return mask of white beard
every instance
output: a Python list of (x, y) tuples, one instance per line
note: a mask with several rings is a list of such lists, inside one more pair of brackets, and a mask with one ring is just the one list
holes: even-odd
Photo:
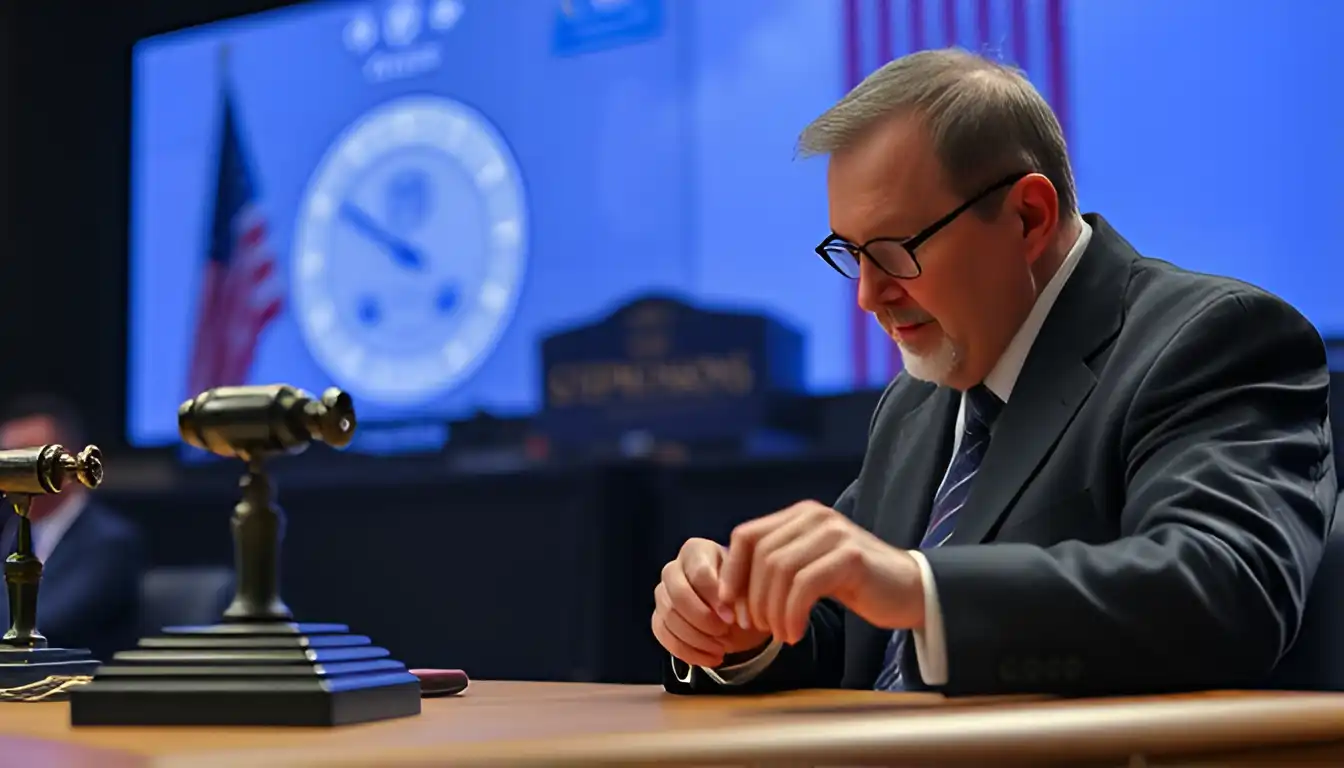
[(950, 338), (943, 336), (939, 347), (931, 353), (920, 355), (914, 353), (903, 345), (897, 344), (901, 347), (903, 368), (911, 376), (917, 379), (941, 385), (945, 384), (950, 377), (956, 370), (960, 362), (960, 351)]

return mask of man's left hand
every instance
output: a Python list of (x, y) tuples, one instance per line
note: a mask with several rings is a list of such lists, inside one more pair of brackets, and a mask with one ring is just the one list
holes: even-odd
[(798, 643), (807, 631), (811, 609), (823, 597), (833, 598), (876, 627), (891, 629), (920, 629), (924, 621), (923, 582), (918, 565), (908, 552), (892, 547), (835, 510), (815, 501), (805, 501), (773, 514), (737, 526), (732, 533), (727, 555), (720, 570), (720, 600), (723, 605), (736, 608), (739, 620), (786, 643)]

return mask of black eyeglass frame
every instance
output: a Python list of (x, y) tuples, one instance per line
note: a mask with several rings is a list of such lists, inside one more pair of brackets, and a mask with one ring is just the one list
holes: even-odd
[[(1018, 172), (1002, 178), (968, 199), (962, 204), (916, 234), (906, 238), (881, 237), (872, 239), (860, 245), (849, 242), (832, 231), (814, 250), (832, 269), (849, 279), (857, 279), (857, 275), (851, 276), (838, 266), (826, 251), (829, 246), (839, 245), (852, 253), (857, 264), (860, 255), (866, 258), (882, 272), (896, 279), (909, 280), (918, 278), (922, 273), (922, 266), (915, 252), (917, 248), (968, 210), (994, 193), (1019, 181), (1034, 172)], [(898, 275), (888, 269), (868, 251), (869, 246), (883, 242), (894, 243), (901, 246), (908, 254), (915, 269), (914, 275)]]

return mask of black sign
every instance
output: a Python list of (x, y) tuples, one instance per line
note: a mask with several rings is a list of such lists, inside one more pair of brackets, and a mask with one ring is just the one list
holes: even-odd
[(803, 383), (803, 340), (801, 334), (776, 319), (762, 315), (701, 310), (669, 297), (648, 297), (630, 303), (598, 323), (557, 333), (542, 341), (544, 421), (550, 436), (565, 442), (604, 440), (641, 430), (661, 439), (689, 441), (738, 438), (766, 426), (772, 404), (779, 396), (800, 391)]

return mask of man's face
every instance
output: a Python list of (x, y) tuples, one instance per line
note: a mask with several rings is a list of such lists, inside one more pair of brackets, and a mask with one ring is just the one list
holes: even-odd
[[(901, 348), (905, 370), (915, 377), (965, 390), (985, 379), (1027, 313), (1036, 293), (1029, 266), (1041, 250), (1016, 211), (1020, 191), (1016, 186), (991, 196), (985, 203), (998, 212), (988, 219), (968, 210), (920, 245), (914, 252), (922, 271), (917, 279), (892, 278), (865, 258), (860, 261), (858, 304), (873, 316)], [(907, 238), (915, 235), (967, 201), (952, 191), (919, 120), (901, 117), (879, 125), (855, 145), (832, 156), (828, 176), (829, 209), (833, 232), (852, 243), (861, 244), (875, 238)]]
[(31, 447), (36, 447), (59, 442), (55, 421), (50, 416), (34, 415), (15, 419), (0, 425), (0, 449), (7, 450)]
[[(60, 442), (59, 432), (55, 419), (44, 415), (33, 415), (15, 419), (0, 425), (0, 450), (7, 450), (38, 447)], [(56, 508), (61, 497), (52, 495), (39, 495), (32, 498), (29, 516), (34, 520), (40, 520)]]

